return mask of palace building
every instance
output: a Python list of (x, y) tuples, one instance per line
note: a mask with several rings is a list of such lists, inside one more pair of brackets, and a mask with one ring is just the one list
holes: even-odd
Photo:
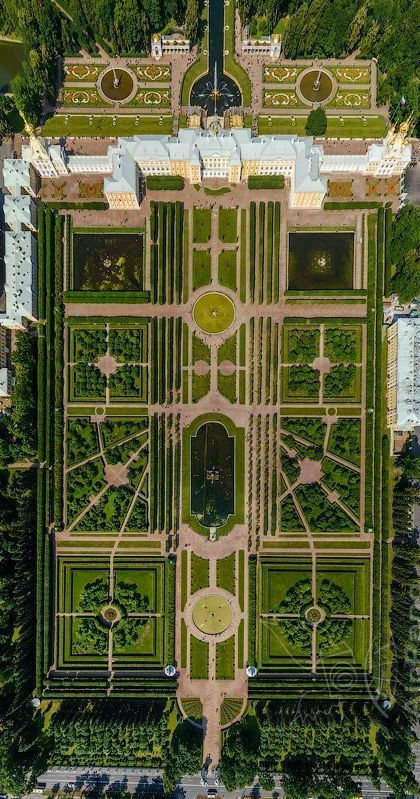
[(415, 426), (420, 425), (420, 317), (399, 317), (388, 329), (388, 356), (387, 379), (387, 426), (400, 430), (412, 431)]
[(180, 129), (178, 136), (156, 135), (141, 135), (119, 139), (108, 147), (107, 155), (70, 155), (60, 144), (51, 144), (32, 135), (28, 144), (22, 146), (22, 159), (5, 159), (3, 169), (5, 189), (5, 221), (6, 311), (0, 314), (0, 324), (10, 327), (22, 327), (23, 320), (36, 318), (36, 224), (35, 184), (40, 177), (52, 179), (69, 174), (97, 174), (103, 177), (104, 193), (111, 209), (135, 209), (140, 206), (142, 182), (146, 176), (180, 176), (194, 185), (215, 177), (234, 184), (247, 181), (250, 176), (283, 175), (287, 182), (289, 207), (316, 211), (321, 208), (327, 192), (329, 174), (388, 176), (393, 175), (402, 177), (411, 159), (411, 145), (407, 144), (404, 136), (391, 131), (384, 140), (370, 144), (363, 154), (325, 154), (323, 145), (314, 143), (313, 138), (288, 135), (267, 135), (253, 137), (249, 128), (213, 131), (197, 129)]

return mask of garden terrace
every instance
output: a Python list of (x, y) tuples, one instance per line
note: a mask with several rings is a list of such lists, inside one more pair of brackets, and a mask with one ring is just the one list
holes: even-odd
[[(46, 465), (38, 470), (38, 614), (42, 622), (37, 641), (37, 688), (47, 696), (177, 696), (180, 713), (198, 722), (204, 716), (213, 751), (220, 752), (222, 727), (245, 713), (248, 699), (300, 696), (354, 698), (387, 683), (389, 674), (381, 653), (387, 642), (387, 604), (386, 517), (382, 518), (382, 398), (377, 393), (382, 368), (381, 331), (382, 268), (387, 243), (383, 208), (341, 208), (319, 211), (316, 230), (307, 227), (312, 221), (288, 208), (280, 189), (274, 196), (244, 185), (216, 195), (184, 186), (179, 202), (165, 202), (161, 185), (132, 216), (138, 227), (107, 230), (117, 241), (107, 268), (99, 255), (99, 277), (109, 268), (123, 275), (124, 289), (71, 283), (75, 257), (84, 266), (78, 236), (102, 253), (104, 227), (77, 230), (78, 210), (40, 209), (39, 258), (39, 462)], [(337, 235), (333, 255), (347, 242), (346, 285), (289, 288), (288, 236), (310, 236), (310, 246)], [(210, 296), (226, 297), (233, 314), (228, 326), (209, 332), (195, 315), (196, 303)], [(227, 627), (213, 631), (193, 618), (196, 602), (210, 614), (229, 604)], [(125, 271), (136, 263), (138, 282), (126, 280)], [(165, 677), (164, 667), (174, 664), (176, 676)], [(253, 664), (259, 672), (248, 679), (245, 668)], [(94, 218), (107, 220), (108, 211), (101, 211)], [(340, 677), (351, 670), (353, 681)]]

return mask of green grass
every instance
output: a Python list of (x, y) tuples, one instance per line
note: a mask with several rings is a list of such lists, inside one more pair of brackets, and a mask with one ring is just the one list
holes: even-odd
[(235, 640), (232, 635), (229, 639), (216, 645), (216, 679), (232, 680), (235, 676)]
[(209, 648), (207, 643), (201, 641), (193, 636), (190, 637), (190, 675), (191, 679), (208, 679), (208, 650)]
[(232, 250), (222, 250), (219, 255), (218, 264), (218, 277), (220, 285), (228, 288), (233, 291), (237, 291), (237, 249)]
[(236, 243), (238, 238), (237, 233), (237, 218), (238, 214), (236, 208), (219, 208), (218, 227), (218, 235), (220, 240), (224, 243)]
[[(344, 124), (341, 125), (338, 116), (327, 116), (327, 131), (324, 137), (339, 138), (380, 138), (385, 135), (387, 122), (386, 118), (382, 116), (366, 116), (367, 124), (363, 125), (360, 117), (344, 117)], [(258, 128), (259, 134), (286, 134), (305, 135), (306, 116), (295, 116), (295, 125), (292, 124), (291, 116), (278, 116), (271, 116), (272, 125), (268, 124), (269, 120), (268, 116), (259, 116)]]
[(117, 116), (116, 125), (112, 121), (112, 114), (106, 115), (93, 114), (92, 125), (89, 124), (90, 115), (70, 114), (68, 124), (65, 124), (65, 114), (57, 114), (46, 121), (42, 128), (41, 135), (46, 137), (67, 136), (96, 136), (100, 137), (121, 136), (130, 136), (140, 134), (170, 134), (172, 130), (172, 116), (163, 116), (161, 126), (159, 122), (159, 117), (151, 115), (147, 116), (143, 115), (139, 117), (139, 124), (136, 125), (136, 115), (121, 114)]
[(191, 561), (191, 593), (194, 593), (200, 589), (208, 587), (209, 583), (209, 561), (201, 558), (193, 553), (192, 552)]
[(211, 236), (211, 209), (203, 209), (193, 208), (193, 243), (208, 243)]
[(209, 292), (199, 297), (194, 306), (193, 313), (194, 320), (199, 327), (205, 332), (210, 333), (221, 333), (228, 329), (233, 322), (235, 317), (235, 311), (234, 306), (229, 297), (219, 292)]
[(229, 193), (231, 193), (231, 188), (227, 186), (215, 189), (205, 186), (204, 187), (204, 193), (209, 196), (220, 196)]
[(261, 176), (248, 176), (248, 188), (251, 190), (260, 190), (275, 189), (279, 190), (284, 188), (284, 176), (282, 175), (275, 176), (275, 175)]
[(198, 288), (209, 285), (211, 281), (211, 255), (209, 251), (205, 250), (197, 250), (193, 249), (193, 291), (196, 291)]
[(222, 559), (217, 561), (217, 585), (235, 595), (235, 551), (232, 554)]

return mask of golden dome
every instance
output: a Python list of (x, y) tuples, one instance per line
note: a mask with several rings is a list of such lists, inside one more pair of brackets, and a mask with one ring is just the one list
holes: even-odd
[(152, 40), (155, 42), (159, 41), (160, 37), (159, 34), (155, 33), (154, 35), (153, 33)]

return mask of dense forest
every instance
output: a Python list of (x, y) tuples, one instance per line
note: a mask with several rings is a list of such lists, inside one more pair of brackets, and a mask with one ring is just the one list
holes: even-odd
[(401, 209), (393, 221), (391, 235), (391, 239), (389, 255), (389, 262), (392, 272), (387, 287), (387, 294), (391, 294), (391, 290), (397, 292), (401, 302), (408, 302), (420, 295), (420, 208), (412, 205), (407, 205)]
[(409, 113), (413, 114), (414, 124), (418, 126), (420, 111), (420, 77), (419, 73), (420, 53), (420, 0), (237, 0), (243, 21), (249, 21), (254, 16), (263, 15), (267, 17), (268, 29), (272, 30), (281, 18), (286, 18), (283, 31), (283, 48), (285, 57), (290, 59), (315, 57), (344, 57), (355, 52), (361, 58), (377, 58), (379, 67), (378, 104), (389, 104), (395, 121), (405, 118)]
[[(0, 0), (0, 31), (5, 34), (14, 34), (22, 38), (26, 49), (26, 58), (21, 73), (12, 82), (13, 95), (17, 107), (28, 123), (35, 126), (39, 123), (44, 107), (55, 103), (57, 71), (57, 55), (77, 55), (81, 48), (90, 53), (95, 54), (97, 43), (109, 52), (116, 54), (145, 54), (149, 50), (151, 32), (162, 30), (166, 25), (173, 26), (185, 23), (186, 31), (194, 38), (198, 28), (199, 0), (149, 0), (143, 3), (139, 0), (63, 0), (60, 4), (62, 12), (52, 0)], [(10, 132), (5, 128), (5, 115), (2, 111), (3, 99), (0, 103), (0, 135)]]

